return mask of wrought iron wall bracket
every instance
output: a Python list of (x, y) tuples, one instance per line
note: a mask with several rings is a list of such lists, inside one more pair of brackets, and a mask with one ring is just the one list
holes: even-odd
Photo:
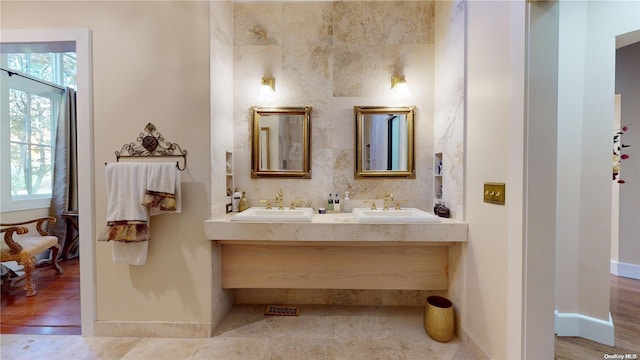
[(176, 163), (177, 168), (181, 171), (185, 170), (187, 165), (187, 150), (182, 150), (179, 144), (166, 141), (161, 134), (156, 131), (156, 127), (151, 123), (148, 123), (145, 127), (145, 132), (140, 133), (137, 139), (138, 145), (134, 142), (123, 145), (120, 151), (115, 151), (116, 161), (119, 162), (120, 158), (147, 157), (182, 157), (185, 165), (181, 168), (178, 160)]

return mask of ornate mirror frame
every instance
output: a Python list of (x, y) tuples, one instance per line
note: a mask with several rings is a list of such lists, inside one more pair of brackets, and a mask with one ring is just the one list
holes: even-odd
[[(415, 179), (414, 144), (414, 124), (415, 106), (398, 106), (394, 107), (376, 106), (354, 106), (355, 121), (356, 127), (355, 152), (355, 178), (389, 177)], [(364, 141), (364, 123), (366, 115), (402, 115), (406, 116), (406, 163), (406, 170), (370, 170), (366, 169), (363, 149)]]
[[(252, 108), (252, 145), (251, 178), (277, 177), (282, 178), (296, 178), (311, 179), (311, 107), (262, 107), (256, 106)], [(261, 119), (271, 116), (279, 116), (282, 115), (288, 116), (295, 115), (302, 116), (302, 150), (301, 168), (292, 169), (270, 169), (272, 164), (277, 163), (267, 157), (268, 169), (261, 168), (260, 164), (265, 162), (265, 158), (260, 150), (266, 148), (277, 149), (281, 144), (271, 142), (271, 144), (262, 144), (261, 140), (264, 136), (266, 130), (264, 124), (261, 124)]]

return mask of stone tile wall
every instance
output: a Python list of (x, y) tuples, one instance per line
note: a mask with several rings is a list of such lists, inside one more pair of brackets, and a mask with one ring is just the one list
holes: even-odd
[[(433, 1), (409, 1), (405, 2), (368, 1), (360, 2), (234, 2), (234, 64), (233, 68), (235, 185), (242, 191), (246, 191), (250, 206), (259, 206), (259, 199), (272, 198), (279, 189), (283, 189), (286, 203), (292, 199), (301, 199), (305, 205), (316, 208), (325, 204), (328, 194), (338, 192), (342, 198), (347, 189), (352, 199), (381, 198), (384, 191), (390, 191), (407, 206), (431, 209), (433, 205), (433, 158), (434, 48), (435, 6)], [(417, 106), (415, 144), (417, 179), (354, 179), (355, 125), (353, 109), (357, 105), (413, 105)], [(250, 174), (251, 163), (250, 108), (256, 105), (287, 106), (312, 106), (312, 179), (251, 179)], [(393, 97), (390, 88), (391, 74), (405, 75), (411, 90), (411, 98), (399, 99)], [(260, 81), (263, 76), (276, 77), (276, 96), (269, 104), (258, 98)]]

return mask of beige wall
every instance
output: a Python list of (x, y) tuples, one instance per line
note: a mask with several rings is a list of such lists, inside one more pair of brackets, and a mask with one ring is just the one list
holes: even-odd
[[(2, 1), (1, 23), (2, 29), (51, 28), (87, 28), (93, 31), (93, 58), (95, 169), (80, 169), (80, 173), (95, 171), (95, 195), (96, 229), (101, 230), (106, 219), (106, 195), (103, 163), (114, 161), (114, 152), (124, 144), (135, 140), (148, 121), (154, 123), (166, 140), (178, 143), (188, 150), (188, 170), (182, 173), (183, 213), (174, 215), (163, 215), (152, 218), (148, 262), (143, 266), (131, 266), (112, 263), (110, 243), (96, 243), (97, 321), (116, 324), (132, 322), (169, 322), (193, 324), (198, 337), (209, 333), (212, 314), (211, 245), (203, 236), (202, 222), (209, 217), (210, 159), (209, 127), (209, 17), (208, 2), (12, 2)], [(82, 239), (80, 243), (89, 246), (95, 239)], [(105, 326), (102, 331), (109, 332), (112, 328)]]
[[(233, 8), (233, 3), (225, 1), (211, 1), (210, 6), (210, 31), (211, 107), (211, 161), (212, 167), (211, 186), (211, 216), (216, 217), (225, 213), (228, 200), (225, 190), (227, 186), (225, 177), (227, 160), (233, 160), (227, 158), (227, 153), (233, 153), (233, 71)], [(216, 325), (224, 316), (233, 303), (233, 295), (231, 291), (222, 290), (221, 245), (212, 244), (212, 273), (213, 279), (212, 298), (212, 325)]]
[[(464, 249), (464, 283), (462, 321), (463, 330), (479, 348), (481, 355), (496, 359), (521, 358), (522, 245), (523, 241), (522, 222), (523, 211), (522, 194), (524, 87), (524, 5), (507, 2), (472, 1), (467, 3), (467, 59), (465, 177), (464, 193), (465, 219), (469, 226), (469, 239)], [(506, 182), (506, 206), (501, 206), (483, 202), (483, 182)]]

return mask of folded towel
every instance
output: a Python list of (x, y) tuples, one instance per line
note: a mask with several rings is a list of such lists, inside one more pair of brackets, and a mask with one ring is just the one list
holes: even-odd
[(180, 172), (175, 163), (152, 163), (147, 165), (147, 181), (145, 195), (141, 205), (149, 207), (151, 215), (155, 215), (167, 213), (181, 213), (181, 199), (180, 182), (181, 184)]
[(104, 233), (98, 239), (104, 241), (145, 241), (149, 239), (148, 220), (149, 216), (148, 209), (140, 203), (144, 195), (147, 178), (147, 168), (145, 163), (109, 163), (106, 168), (107, 188), (107, 226)]
[(113, 240), (113, 262), (141, 265), (145, 264), (150, 236), (149, 223), (149, 215), (181, 212), (181, 180), (179, 171), (174, 163), (109, 163), (106, 168), (108, 201), (107, 208), (107, 226), (98, 239), (102, 241)]

